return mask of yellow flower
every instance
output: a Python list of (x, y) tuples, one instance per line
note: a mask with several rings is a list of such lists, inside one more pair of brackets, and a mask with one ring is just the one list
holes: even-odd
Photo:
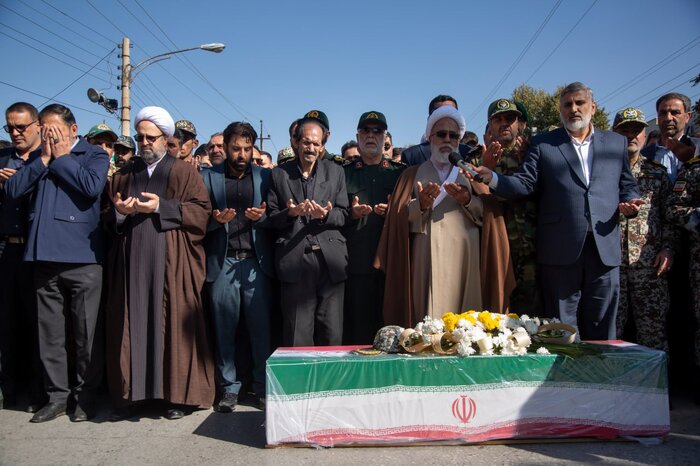
[(507, 316), (513, 319), (519, 319), (519, 316), (515, 313), (508, 313)]
[(451, 312), (450, 312), (443, 314), (442, 319), (445, 325), (445, 327), (446, 331), (451, 332), (454, 330), (456, 325), (459, 320), (459, 316), (458, 316)]

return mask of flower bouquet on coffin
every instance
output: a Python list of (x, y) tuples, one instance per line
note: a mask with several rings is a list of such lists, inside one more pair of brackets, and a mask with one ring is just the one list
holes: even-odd
[(441, 319), (427, 317), (414, 328), (403, 330), (399, 338), (399, 344), (406, 352), (415, 353), (430, 351), (439, 354), (468, 356), (476, 354), (485, 355), (524, 355), (530, 350), (542, 354), (549, 354), (552, 347), (557, 350), (574, 342), (577, 336), (577, 328), (564, 324), (557, 319), (542, 319), (525, 315), (519, 316), (513, 313), (504, 315), (486, 311), (480, 312), (470, 310), (460, 314), (449, 312), (443, 315)]

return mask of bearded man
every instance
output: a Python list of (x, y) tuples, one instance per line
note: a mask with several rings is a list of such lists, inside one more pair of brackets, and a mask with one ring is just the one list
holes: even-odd
[[(166, 110), (158, 107), (145, 107), (136, 115), (135, 126), (140, 157), (114, 174), (109, 194), (114, 204), (103, 213), (103, 221), (117, 235), (109, 255), (109, 293), (107, 301), (107, 368), (110, 391), (118, 407), (133, 402), (148, 399), (162, 399), (171, 403), (164, 414), (167, 419), (179, 419), (193, 406), (210, 407), (214, 399), (214, 379), (213, 358), (209, 347), (201, 294), (205, 278), (205, 254), (202, 244), (211, 210), (208, 193), (196, 168), (180, 159), (165, 157), (167, 140), (176, 131), (173, 120)], [(130, 409), (115, 412), (115, 418), (123, 417)]]
[[(444, 312), (462, 312), (470, 309), (481, 310), (485, 305), (492, 311), (501, 311), (507, 307), (506, 297), (510, 294), (514, 280), (508, 257), (508, 244), (502, 217), (494, 218), (490, 205), (484, 210), (485, 203), (476, 190), (484, 191), (483, 187), (471, 184), (449, 160), (450, 153), (458, 151), (459, 142), (465, 131), (465, 121), (457, 109), (451, 106), (440, 106), (428, 118), (425, 136), (430, 145), (430, 159), (403, 172), (392, 194), (374, 266), (386, 272), (386, 289), (394, 292), (384, 294), (384, 319), (386, 324), (412, 326), (426, 315), (439, 318)], [(500, 231), (500, 244), (494, 243), (490, 233)], [(482, 256), (487, 253), (505, 254), (499, 258)], [(480, 237), (480, 227), (484, 232), (483, 243)], [(487, 283), (489, 287), (483, 289), (482, 282)]]
[(630, 168), (625, 137), (611, 132), (594, 129), (591, 123), (596, 107), (591, 89), (579, 82), (566, 85), (560, 96), (560, 116), (564, 126), (534, 138), (528, 154), (519, 170), (512, 176), (498, 175), (484, 166), (475, 168), (495, 194), (506, 199), (516, 199), (538, 191), (537, 243), (537, 258), (540, 268), (544, 310), (546, 314), (578, 327), (582, 339), (608, 340), (616, 338), (616, 315), (619, 298), (619, 269), (621, 261), (620, 233), (618, 218), (619, 212), (627, 217), (635, 216), (643, 204)]

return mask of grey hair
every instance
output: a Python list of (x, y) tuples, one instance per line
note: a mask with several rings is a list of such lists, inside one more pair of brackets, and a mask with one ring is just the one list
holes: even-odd
[(215, 137), (222, 136), (225, 134), (222, 132), (217, 132), (215, 133), (210, 136), (210, 140), (214, 138)]
[(594, 101), (593, 91), (589, 87), (584, 84), (580, 82), (574, 82), (566, 85), (562, 90), (560, 96), (560, 100), (566, 95), (577, 92), (582, 91), (586, 92), (588, 98), (592, 101)]

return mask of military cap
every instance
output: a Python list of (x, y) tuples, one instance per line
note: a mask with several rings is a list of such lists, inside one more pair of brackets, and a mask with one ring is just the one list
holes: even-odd
[(526, 108), (522, 103), (518, 101), (514, 101), (515, 104), (517, 108), (521, 113), (521, 120), (525, 121), (527, 123), (529, 120), (529, 116), (528, 112)]
[(295, 158), (295, 155), (292, 148), (290, 147), (285, 147), (278, 152), (277, 163), (278, 165), (293, 159)]
[(400, 338), (399, 338), (404, 329), (398, 326), (393, 325), (383, 327), (377, 331), (373, 343), (373, 348), (376, 350), (388, 353), (398, 353), (400, 349), (399, 342)]
[(513, 112), (518, 114), (518, 116), (522, 116), (522, 112), (518, 108), (515, 102), (508, 99), (499, 99), (489, 104), (487, 115), (487, 119), (489, 120), (495, 115), (500, 113), (509, 112)]
[(329, 122), (328, 118), (324, 112), (319, 110), (310, 110), (304, 115), (303, 119), (308, 119), (315, 120), (319, 122), (324, 125), (326, 129), (330, 130)]
[(613, 124), (613, 129), (615, 129), (622, 125), (632, 123), (636, 123), (641, 124), (645, 127), (649, 126), (648, 125), (645, 120), (644, 113), (640, 110), (636, 108), (629, 107), (616, 113)]
[(197, 132), (195, 127), (191, 121), (187, 120), (178, 120), (175, 124), (176, 128), (189, 133), (195, 136), (197, 136)]
[(135, 144), (133, 139), (129, 136), (119, 136), (114, 145), (120, 145), (129, 149), (134, 150), (135, 148)]
[(105, 134), (106, 133), (111, 135), (116, 142), (118, 138), (117, 134), (107, 125), (102, 123), (92, 127), (86, 135), (87, 138), (90, 139), (95, 137), (101, 134)]
[(383, 127), (384, 131), (388, 129), (385, 116), (380, 112), (374, 111), (370, 111), (362, 114), (359, 119), (357, 127), (358, 129), (362, 127), (367, 123), (374, 123), (378, 124)]

